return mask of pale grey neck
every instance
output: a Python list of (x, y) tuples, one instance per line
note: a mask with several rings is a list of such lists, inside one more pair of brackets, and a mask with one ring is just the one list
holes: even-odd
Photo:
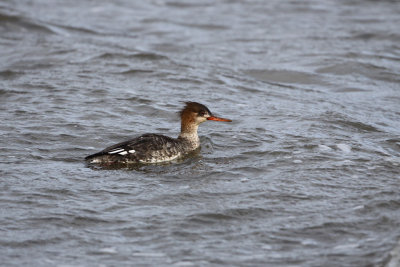
[(179, 136), (179, 138), (184, 139), (190, 143), (193, 149), (194, 149), (200, 146), (200, 142), (197, 131), (198, 127), (199, 126), (194, 124), (189, 127), (181, 128), (181, 132)]

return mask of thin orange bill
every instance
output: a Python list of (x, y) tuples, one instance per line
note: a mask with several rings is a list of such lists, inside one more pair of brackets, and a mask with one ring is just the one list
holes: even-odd
[(210, 117), (208, 117), (207, 120), (219, 121), (228, 122), (232, 122), (232, 120), (218, 117), (212, 116)]

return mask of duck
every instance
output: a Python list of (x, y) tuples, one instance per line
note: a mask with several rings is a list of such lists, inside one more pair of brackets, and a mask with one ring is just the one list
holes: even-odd
[(179, 136), (174, 138), (163, 135), (151, 133), (147, 133), (135, 138), (110, 146), (99, 152), (85, 157), (85, 161), (91, 164), (105, 164), (109, 165), (116, 164), (151, 164), (169, 162), (183, 157), (200, 148), (200, 140), (198, 134), (198, 128), (200, 124), (207, 121), (232, 122), (232, 120), (215, 116), (212, 113), (205, 105), (195, 102), (186, 102), (184, 106), (179, 113), (181, 121), (181, 127)]

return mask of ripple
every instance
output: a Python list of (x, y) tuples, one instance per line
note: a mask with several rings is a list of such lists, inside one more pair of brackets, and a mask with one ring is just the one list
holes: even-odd
[[(42, 23), (26, 18), (23, 17), (19, 15), (10, 15), (2, 13), (0, 13), (0, 21), (5, 24), (7, 28), (10, 28), (10, 32), (14, 32), (19, 28), (23, 31), (22, 29), (24, 29), (38, 33), (55, 33), (51, 28), (47, 26)], [(10, 27), (10, 25), (14, 26), (15, 27)]]
[(201, 213), (189, 215), (186, 219), (187, 223), (213, 224), (218, 223), (222, 223), (223, 221), (240, 220), (249, 220), (257, 218), (263, 217), (272, 212), (273, 211), (267, 209), (250, 207), (251, 208), (237, 208), (227, 209), (217, 213)]
[(398, 74), (392, 72), (384, 67), (378, 66), (377, 65), (351, 61), (347, 62), (344, 62), (321, 68), (315, 70), (319, 73), (325, 73), (337, 75), (350, 75), (359, 74), (364, 76), (375, 80), (379, 80), (396, 83), (400, 83), (400, 79), (398, 78)]
[(145, 74), (154, 73), (154, 71), (153, 70), (137, 69), (128, 69), (130, 70), (126, 70), (121, 72), (114, 73), (117, 74), (119, 74), (128, 76), (132, 76), (136, 75)]
[[(3, 70), (5, 71), (0, 71), (0, 78), (9, 80), (13, 80), (24, 74), (23, 72), (8, 70)], [(2, 89), (0, 92), (1, 95), (1, 91), (3, 91)]]
[(188, 23), (178, 23), (178, 24), (186, 27), (202, 29), (203, 30), (217, 30), (215, 31), (226, 30), (230, 28), (224, 25), (210, 24), (206, 24)]
[(264, 70), (260, 70), (254, 69), (245, 71), (246, 74), (258, 80), (271, 83), (278, 83), (301, 84), (312, 84), (325, 85), (328, 84), (316, 75), (308, 73), (290, 70), (270, 70), (268, 69)]
[(63, 242), (63, 238), (59, 237), (56, 237), (52, 238), (44, 238), (32, 239), (28, 239), (20, 241), (0, 241), (0, 244), (3, 246), (15, 248), (27, 248), (40, 246), (51, 245), (57, 244)]
[(359, 88), (337, 88), (339, 89), (335, 89), (334, 91), (340, 93), (358, 93), (367, 92), (371, 92), (372, 90), (363, 89)]
[(330, 124), (336, 125), (348, 130), (360, 132), (370, 132), (374, 133), (374, 132), (378, 133), (382, 131), (376, 127), (370, 124), (365, 123), (360, 121), (357, 121), (342, 114), (339, 114), (335, 112), (332, 113), (330, 112), (325, 114), (320, 118), (324, 121)]
[(102, 59), (134, 59), (147, 60), (156, 61), (170, 59), (166, 56), (149, 52), (144, 52), (131, 54), (117, 53), (113, 53), (107, 52), (97, 56), (97, 58)]

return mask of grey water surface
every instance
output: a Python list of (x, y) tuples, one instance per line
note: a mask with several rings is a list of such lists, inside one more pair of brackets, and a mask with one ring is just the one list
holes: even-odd
[[(133, 1), (128, 0), (106, 1), (1, 0), (0, 5), (0, 260), (2, 266), (355, 266), (385, 266), (399, 258), (400, 211), (400, 1), (345, 0), (259, 1), (253, 0), (193, 1), (167, 0)], [(206, 105), (216, 115), (232, 119), (232, 123), (205, 122), (199, 129), (202, 145), (200, 153), (175, 164), (116, 169), (89, 168), (82, 158), (108, 146), (149, 131), (177, 137), (180, 125), (177, 113), (184, 101), (197, 101)]]

